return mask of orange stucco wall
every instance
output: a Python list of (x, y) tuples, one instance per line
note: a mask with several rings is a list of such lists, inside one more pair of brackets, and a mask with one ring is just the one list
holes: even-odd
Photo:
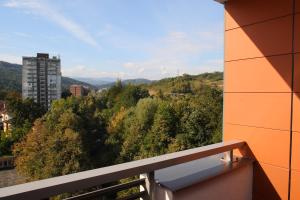
[(224, 140), (239, 139), (247, 141), (250, 150), (248, 156), (254, 157), (257, 161), (254, 167), (254, 176), (253, 195), (254, 199), (289, 199), (300, 199), (300, 0), (229, 0), (225, 5), (225, 70), (224, 77)]

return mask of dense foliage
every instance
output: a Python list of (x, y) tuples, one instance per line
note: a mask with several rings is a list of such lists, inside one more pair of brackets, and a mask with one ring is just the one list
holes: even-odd
[(0, 133), (0, 156), (5, 155), (11, 155), (11, 148), (13, 144), (20, 141), (30, 130), (35, 120), (40, 117), (44, 115), (46, 111), (43, 107), (36, 103), (31, 99), (22, 100), (19, 93), (14, 92), (10, 92), (6, 94), (5, 99), (7, 106), (7, 111), (12, 118), (10, 124), (11, 122), (12, 127), (9, 133), (3, 134), (5, 133)]
[(102, 105), (98, 103), (99, 99), (91, 96), (82, 99), (78, 99), (73, 97), (56, 101), (49, 112), (41, 118), (36, 121), (32, 129), (28, 134), (23, 141), (15, 145), (14, 153), (17, 157), (16, 164), (19, 171), (31, 180), (46, 178), (80, 171), (103, 166), (112, 163), (110, 154), (108, 148), (105, 144), (107, 137), (104, 120), (99, 111)]
[[(119, 81), (112, 87), (99, 93), (91, 93), (87, 96), (80, 98), (70, 97), (56, 101), (45, 115), (36, 120), (29, 132), (21, 141), (15, 144), (14, 151), (18, 171), (30, 180), (34, 180), (56, 176), (134, 160), (192, 148), (217, 142), (221, 140), (222, 117), (222, 90), (218, 87), (205, 84), (195, 90), (192, 86), (189, 91), (179, 90), (170, 94), (162, 90), (151, 96), (148, 92), (150, 86), (124, 85)], [(178, 82), (185, 83), (181, 78)]]
[[(134, 160), (145, 158), (201, 146), (221, 141), (222, 123), (222, 73), (207, 73), (195, 76), (187, 75), (165, 79), (151, 83), (136, 85), (123, 83), (119, 80), (109, 89), (99, 93), (91, 92), (87, 97), (70, 97), (66, 91), (64, 98), (53, 102), (51, 109), (47, 112), (40, 106), (29, 99), (23, 101), (18, 93), (6, 92), (2, 94), (8, 104), (8, 110), (13, 118), (11, 131), (5, 134), (1, 133), (0, 144), (0, 155), (13, 153), (16, 157), (16, 165), (18, 172), (30, 181), (52, 177)], [(119, 193), (120, 197), (125, 194)]]
[(216, 72), (212, 73), (205, 73), (197, 75), (191, 75), (185, 74), (181, 76), (169, 78), (161, 79), (163, 80), (156, 81), (151, 84), (145, 84), (144, 87), (148, 89), (151, 94), (157, 94), (157, 92), (161, 91), (165, 94), (181, 94), (190, 93), (195, 94), (201, 91), (203, 86), (210, 86), (215, 88), (219, 88), (221, 89), (223, 85), (223, 72)]

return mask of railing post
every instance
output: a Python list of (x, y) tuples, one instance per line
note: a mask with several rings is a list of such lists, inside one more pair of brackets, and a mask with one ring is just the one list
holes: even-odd
[(154, 171), (144, 174), (142, 174), (141, 173), (140, 178), (145, 178), (145, 184), (144, 188), (143, 186), (140, 187), (140, 191), (145, 191), (146, 189), (147, 193), (147, 197), (142, 200), (153, 200), (155, 199), (154, 194), (155, 196), (155, 182)]
[(224, 153), (225, 154), (224, 159), (226, 162), (232, 163), (234, 160), (233, 153), (233, 149), (229, 151)]

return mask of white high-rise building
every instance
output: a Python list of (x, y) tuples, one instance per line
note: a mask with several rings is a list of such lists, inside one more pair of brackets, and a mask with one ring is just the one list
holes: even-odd
[(52, 101), (61, 98), (61, 65), (60, 58), (56, 57), (49, 58), (49, 54), (38, 53), (36, 57), (23, 57), (22, 80), (22, 95), (23, 99), (32, 98), (36, 102), (40, 104), (45, 106), (45, 108), (49, 109)]

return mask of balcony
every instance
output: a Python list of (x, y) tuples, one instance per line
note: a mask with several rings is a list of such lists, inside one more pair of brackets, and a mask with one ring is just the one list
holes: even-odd
[[(245, 151), (246, 143), (238, 140), (229, 141), (197, 148), (136, 161), (121, 164), (87, 171), (18, 185), (13, 186), (0, 189), (0, 198), (12, 200), (21, 199), (47, 199), (54, 196), (67, 193), (71, 195), (67, 199), (98, 199), (121, 191), (125, 191), (132, 188), (137, 188), (137, 191), (119, 199), (163, 199), (161, 200), (184, 199), (188, 200), (197, 199), (230, 199), (252, 199), (252, 166), (253, 160), (242, 157), (233, 157), (233, 152), (235, 149)], [(120, 180), (129, 177), (135, 177), (135, 179), (125, 183), (112, 185)], [(110, 186), (105, 187), (103, 186), (110, 183)]]

